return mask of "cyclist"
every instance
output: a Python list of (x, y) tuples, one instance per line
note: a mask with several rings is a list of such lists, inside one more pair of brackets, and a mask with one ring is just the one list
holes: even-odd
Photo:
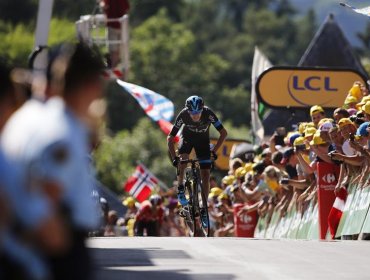
[[(173, 165), (177, 167), (181, 159), (184, 160), (188, 159), (191, 151), (194, 147), (200, 165), (203, 192), (207, 198), (209, 194), (209, 184), (211, 161), (211, 153), (215, 154), (220, 147), (227, 136), (227, 132), (213, 111), (205, 105), (202, 98), (194, 95), (189, 97), (185, 103), (185, 107), (177, 116), (173, 127), (167, 138), (167, 142)], [(180, 164), (179, 168), (178, 183), (178, 199), (182, 206), (189, 204), (185, 196), (185, 189), (183, 183), (184, 171), (186, 167), (186, 164)], [(210, 148), (210, 144), (209, 129), (211, 123), (218, 130), (220, 134), (216, 144), (214, 147)], [(174, 138), (182, 126), (183, 126), (179, 148), (179, 156), (176, 155), (175, 149)], [(202, 217), (202, 221), (207, 217)]]
[(164, 215), (164, 210), (162, 206), (162, 198), (158, 195), (151, 195), (149, 199), (142, 202), (137, 214), (136, 215), (136, 222), (135, 226), (136, 232), (136, 236), (144, 236), (144, 230), (146, 230), (147, 236), (159, 236), (160, 231), (160, 227), (162, 223)]

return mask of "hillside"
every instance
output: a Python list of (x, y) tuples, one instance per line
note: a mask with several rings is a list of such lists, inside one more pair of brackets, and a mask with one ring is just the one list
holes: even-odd
[[(360, 46), (360, 42), (355, 35), (359, 32), (363, 32), (367, 23), (370, 19), (362, 15), (357, 14), (350, 10), (343, 7), (339, 5), (340, 0), (313, 0), (309, 1), (305, 0), (291, 0), (291, 2), (296, 9), (300, 13), (305, 13), (308, 9), (312, 8), (315, 10), (317, 17), (317, 23), (320, 25), (324, 20), (329, 13), (333, 13), (339, 24), (343, 30), (346, 36), (354, 46)], [(346, 2), (356, 7), (363, 7), (370, 4), (370, 2), (366, 3), (362, 3), (359, 1), (348, 1)]]

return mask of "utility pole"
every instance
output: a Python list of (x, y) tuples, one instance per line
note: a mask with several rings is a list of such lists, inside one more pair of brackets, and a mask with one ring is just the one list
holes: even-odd
[(47, 46), (49, 31), (51, 18), (54, 0), (39, 0), (39, 3), (37, 20), (35, 36), (35, 43), (34, 47), (41, 46)]

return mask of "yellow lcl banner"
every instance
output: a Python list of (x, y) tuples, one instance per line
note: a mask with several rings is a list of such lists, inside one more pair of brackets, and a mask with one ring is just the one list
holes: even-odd
[[(226, 139), (223, 144), (217, 152), (217, 159), (215, 163), (217, 169), (224, 170), (226, 171), (229, 170), (229, 167), (230, 153), (232, 149), (233, 145), (237, 144), (246, 143), (246, 141), (240, 140), (238, 140)], [(217, 143), (217, 139), (211, 138), (210, 140), (211, 144), (215, 145)]]
[(353, 70), (341, 69), (286, 67), (271, 67), (260, 75), (257, 82), (256, 89), (260, 100), (267, 105), (271, 107), (306, 107), (316, 105), (320, 105), (329, 108), (333, 108), (342, 107), (345, 99), (354, 82), (359, 81), (366, 84), (366, 79), (359, 73)]

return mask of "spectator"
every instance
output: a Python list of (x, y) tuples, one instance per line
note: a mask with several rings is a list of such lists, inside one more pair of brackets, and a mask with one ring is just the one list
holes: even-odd
[(350, 137), (353, 137), (356, 132), (356, 127), (353, 122), (349, 119), (348, 118), (344, 118), (339, 121), (338, 126), (340, 130), (341, 134), (344, 139), (344, 141), (342, 147), (343, 152), (347, 155), (350, 156), (354, 155), (355, 153), (354, 149), (351, 148), (349, 143), (350, 139)]
[(113, 210), (110, 210), (108, 214), (108, 220), (107, 224), (105, 228), (104, 235), (106, 237), (112, 236), (116, 236), (116, 224), (118, 219), (117, 212)]
[(344, 139), (339, 130), (338, 126), (335, 126), (329, 130), (329, 134), (331, 142), (331, 151), (338, 151), (339, 153), (343, 153), (342, 147), (344, 140)]
[(344, 102), (344, 108), (348, 110), (349, 109), (355, 109), (356, 111), (356, 106), (358, 102), (358, 99), (355, 97), (350, 95), (349, 97), (348, 95)]
[(234, 175), (236, 169), (243, 166), (243, 161), (241, 159), (237, 158), (230, 160), (230, 166), (229, 175)]
[(366, 121), (370, 121), (370, 101), (366, 102), (361, 108), (361, 109), (364, 113), (365, 115), (365, 119)]
[(366, 96), (364, 96), (358, 104), (357, 102), (356, 108), (357, 110), (361, 110), (361, 107), (366, 104), (366, 102), (370, 101), (370, 96), (368, 95)]
[(336, 123), (338, 123), (340, 119), (345, 118), (349, 118), (350, 115), (346, 109), (342, 108), (338, 108), (334, 110), (333, 117)]
[(178, 211), (178, 200), (175, 198), (170, 198), (166, 207), (163, 222), (163, 224), (161, 228), (162, 231), (161, 236), (169, 236), (176, 237), (183, 236), (185, 235), (185, 231), (180, 217)]
[(325, 142), (330, 143), (331, 141), (329, 134), (330, 129), (333, 128), (333, 123), (330, 121), (326, 121), (320, 125), (318, 130), (320, 134), (320, 136)]
[(292, 179), (296, 179), (298, 178), (298, 174), (296, 168), (297, 163), (298, 165), (298, 160), (294, 152), (294, 149), (292, 148), (288, 148), (288, 149), (284, 151), (283, 156), (281, 163), (285, 168), (285, 170), (290, 178)]
[(126, 223), (127, 223), (129, 219), (134, 219), (138, 211), (138, 207), (136, 205), (135, 199), (132, 197), (130, 196), (123, 200), (122, 204), (127, 207), (127, 209), (124, 218)]
[(325, 117), (325, 112), (321, 106), (317, 105), (310, 107), (310, 113), (311, 119), (314, 124), (315, 128), (319, 127), (318, 126), (319, 121)]

